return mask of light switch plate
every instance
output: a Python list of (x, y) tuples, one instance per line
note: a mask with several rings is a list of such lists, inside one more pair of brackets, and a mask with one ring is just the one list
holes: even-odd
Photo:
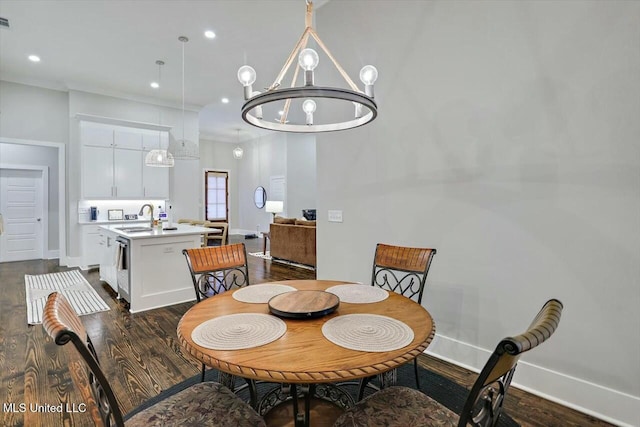
[(331, 222), (343, 222), (343, 212), (340, 210), (329, 210), (328, 213), (328, 221)]

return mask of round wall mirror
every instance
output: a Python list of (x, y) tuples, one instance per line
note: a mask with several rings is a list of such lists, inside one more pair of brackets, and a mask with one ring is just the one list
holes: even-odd
[(264, 208), (265, 204), (267, 198), (266, 191), (263, 186), (260, 186), (256, 188), (254, 195), (254, 201), (257, 208), (260, 209)]

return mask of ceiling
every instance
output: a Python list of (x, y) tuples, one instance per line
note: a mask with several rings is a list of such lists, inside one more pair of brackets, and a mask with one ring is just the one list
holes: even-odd
[[(254, 138), (262, 131), (244, 123), (239, 115), (243, 100), (242, 88), (236, 77), (237, 69), (245, 63), (252, 65), (258, 73), (256, 90), (271, 84), (304, 29), (305, 0), (182, 0), (91, 0), (42, 1), (0, 0), (0, 17), (8, 19), (10, 28), (0, 28), (0, 79), (62, 90), (79, 90), (143, 101), (157, 102), (177, 107), (182, 105), (182, 44), (177, 38), (184, 35), (190, 39), (185, 45), (185, 101), (187, 109), (200, 111), (200, 136), (225, 141), (237, 141), (237, 129), (242, 129), (242, 139)], [(161, 88), (156, 90), (150, 88), (150, 82), (158, 78), (157, 59), (163, 60)], [(204, 30), (213, 30), (217, 36), (212, 40), (204, 37)], [(31, 54), (37, 54), (42, 60), (35, 64), (26, 58)], [(316, 10), (329, 0), (313, 2)], [(228, 105), (221, 102), (223, 97), (230, 98)]]

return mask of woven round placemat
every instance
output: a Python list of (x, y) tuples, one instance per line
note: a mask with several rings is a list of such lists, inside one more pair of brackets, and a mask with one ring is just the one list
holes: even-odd
[(283, 320), (271, 315), (259, 313), (239, 313), (219, 317), (206, 321), (196, 327), (192, 333), (192, 339), (198, 346), (216, 350), (236, 350), (256, 347), (270, 343), (280, 338), (287, 330), (286, 324)]
[(373, 286), (354, 283), (352, 284), (336, 285), (325, 290), (338, 296), (341, 302), (350, 303), (373, 303), (385, 300), (389, 297), (389, 291)]
[(283, 293), (295, 291), (298, 289), (287, 285), (277, 284), (260, 284), (258, 285), (251, 285), (237, 290), (232, 294), (233, 298), (239, 301), (247, 303), (267, 303), (272, 297)]
[(377, 352), (393, 351), (409, 345), (413, 341), (414, 335), (413, 330), (406, 324), (390, 317), (371, 314), (349, 314), (332, 318), (323, 325), (322, 332), (327, 339), (335, 344), (348, 349), (360, 351)]

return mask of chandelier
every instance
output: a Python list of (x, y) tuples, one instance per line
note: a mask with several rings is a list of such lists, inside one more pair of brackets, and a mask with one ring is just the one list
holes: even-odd
[(185, 56), (185, 43), (190, 40), (186, 37), (181, 35), (178, 39), (182, 44), (182, 139), (175, 141), (171, 141), (169, 148), (169, 152), (171, 152), (176, 159), (191, 160), (199, 159), (199, 146), (192, 141), (185, 139), (184, 135), (185, 125)]
[[(242, 107), (242, 117), (245, 122), (257, 127), (276, 131), (310, 133), (344, 130), (364, 125), (374, 120), (377, 115), (377, 105), (374, 99), (373, 85), (378, 75), (377, 69), (371, 65), (364, 66), (360, 72), (360, 78), (364, 85), (364, 92), (359, 89), (329, 51), (312, 26), (312, 2), (307, 0), (305, 22), (305, 29), (274, 82), (264, 92), (254, 91), (252, 86), (256, 79), (256, 72), (251, 66), (245, 65), (238, 70), (237, 78), (243, 86), (245, 103)], [(318, 52), (307, 47), (310, 36), (331, 61), (349, 88), (343, 88), (316, 86), (314, 80), (314, 71), (319, 62)], [(295, 68), (290, 88), (282, 87), (282, 80), (297, 57), (299, 66)], [(279, 117), (274, 120), (264, 119), (263, 108), (274, 108), (278, 110)], [(304, 85), (296, 86), (301, 69), (304, 75)], [(292, 103), (298, 107), (291, 109)]]
[[(145, 157), (145, 165), (152, 167), (174, 167), (174, 156), (166, 150), (161, 148), (161, 135), (159, 130), (158, 133), (158, 148), (150, 150)], [(158, 66), (158, 89), (161, 84), (161, 68), (165, 63), (161, 60), (157, 60), (156, 63)], [(161, 107), (158, 105), (158, 113), (159, 117), (158, 122), (160, 125), (162, 121), (161, 116)]]

